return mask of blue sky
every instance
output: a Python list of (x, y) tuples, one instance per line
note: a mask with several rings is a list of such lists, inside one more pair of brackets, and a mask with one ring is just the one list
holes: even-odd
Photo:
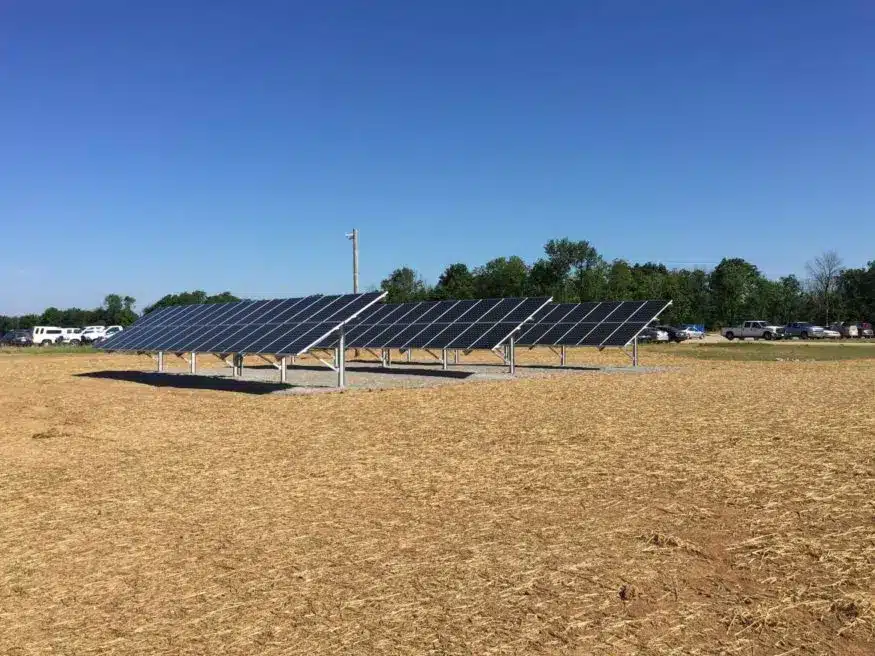
[(605, 257), (712, 265), (724, 256), (746, 257), (771, 276), (803, 272), (804, 262), (826, 248), (836, 248), (850, 266), (875, 258), (875, 5), (865, 0), (770, 2), (747, 0), (637, 0), (377, 2), (216, 1), (10, 0), (0, 5), (0, 223), (2, 231), (0, 314), (40, 311), (48, 305), (93, 307), (109, 292), (134, 295), (143, 305), (166, 293), (198, 288), (260, 297), (346, 291), (350, 286), (350, 245), (343, 234), (355, 226), (361, 230), (362, 286), (376, 285), (395, 265), (411, 265), (432, 281), (451, 262), (477, 263), (514, 253), (534, 262), (548, 238), (589, 239)]

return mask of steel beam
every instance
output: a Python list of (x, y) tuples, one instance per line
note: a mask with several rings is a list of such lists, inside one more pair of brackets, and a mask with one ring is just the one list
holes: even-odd
[(444, 348), (443, 350), (442, 348), (442, 356), (441, 358), (442, 370), (447, 370), (448, 368), (448, 349)]
[(157, 371), (162, 374), (165, 370), (165, 365), (164, 352), (160, 350), (157, 354)]
[(280, 360), (279, 365), (280, 379), (280, 383), (285, 384), (287, 381), (287, 357), (283, 356)]
[(511, 335), (509, 339), (507, 347), (508, 353), (508, 358), (509, 371), (510, 375), (515, 375), (515, 336)]
[(191, 352), (190, 355), (189, 366), (189, 370), (191, 374), (197, 374), (197, 356), (196, 352)]
[(560, 345), (560, 366), (565, 367), (567, 363), (567, 345)]
[(638, 367), (639, 365), (638, 344), (638, 340), (637, 335), (633, 340), (633, 344), (632, 357), (633, 367)]
[(339, 340), (336, 352), (335, 360), (337, 368), (337, 388), (342, 389), (346, 386), (345, 365), (345, 335), (344, 326), (341, 325), (339, 332)]

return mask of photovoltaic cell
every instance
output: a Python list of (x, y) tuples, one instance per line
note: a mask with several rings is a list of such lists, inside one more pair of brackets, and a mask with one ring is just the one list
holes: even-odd
[(553, 304), (540, 314), (534, 322), (522, 329), (515, 343), (527, 346), (547, 345), (554, 346), (593, 346), (597, 347), (624, 346), (631, 341), (672, 303), (664, 300), (644, 300), (640, 301), (623, 301), (589, 302), (577, 304)]
[(101, 344), (99, 348), (110, 351), (143, 351), (241, 353), (282, 355), (303, 353), (317, 343), (323, 340), (383, 298), (385, 293), (376, 293), (323, 296), (319, 295), (300, 298), (233, 302), (229, 303), (176, 306), (157, 310), (143, 317), (132, 326)]
[[(550, 298), (508, 298), (502, 299), (453, 300), (379, 305), (368, 310), (345, 327), (346, 345), (351, 348), (456, 348), (466, 350), (474, 348), (493, 348), (498, 346), (549, 303)], [(336, 336), (332, 336), (320, 346), (333, 347), (337, 341)]]

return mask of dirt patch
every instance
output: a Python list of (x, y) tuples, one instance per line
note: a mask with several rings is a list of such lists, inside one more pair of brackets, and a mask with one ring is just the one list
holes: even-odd
[[(667, 370), (648, 376), (563, 375), (413, 389), (298, 396), (150, 386), (117, 379), (77, 377), (91, 371), (151, 369), (146, 357), (93, 355), (0, 358), (0, 652), (133, 654), (144, 653), (308, 654), (313, 653), (871, 654), (875, 649), (875, 401), (875, 371), (866, 361), (805, 363), (703, 362), (644, 351), (645, 362)], [(574, 352), (572, 363), (622, 364), (624, 355)], [(526, 352), (520, 361), (545, 362), (553, 356)]]

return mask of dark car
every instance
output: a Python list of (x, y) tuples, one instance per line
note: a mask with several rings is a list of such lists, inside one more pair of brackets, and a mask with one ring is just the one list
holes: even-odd
[(30, 346), (32, 342), (31, 334), (29, 330), (20, 329), (7, 332), (0, 339), (0, 344), (10, 346)]
[(858, 328), (858, 337), (870, 339), (875, 335), (872, 324), (867, 322), (861, 322), (857, 324)]
[(689, 337), (687, 333), (683, 329), (671, 326), (663, 325), (658, 325), (655, 329), (665, 331), (668, 335), (668, 341), (678, 343), (687, 340)]

